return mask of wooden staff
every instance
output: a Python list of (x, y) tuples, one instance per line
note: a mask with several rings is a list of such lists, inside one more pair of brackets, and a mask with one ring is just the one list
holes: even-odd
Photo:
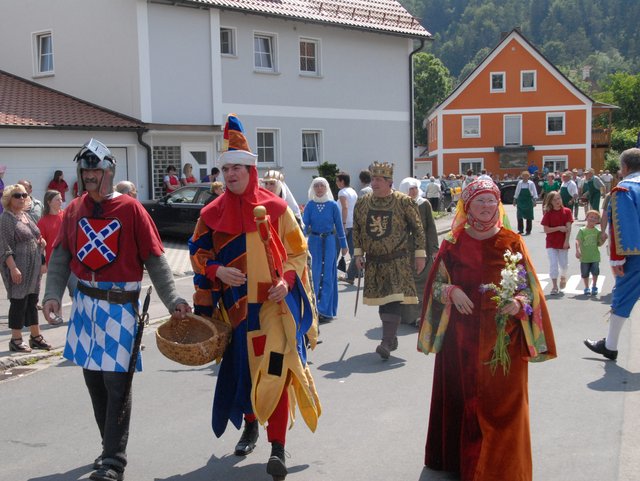
[[(256, 206), (253, 211), (258, 233), (263, 244), (272, 281), (272, 285), (275, 287), (282, 278), (281, 273), (276, 269), (273, 254), (270, 247), (271, 238), (271, 231), (269, 219), (267, 218), (265, 206)], [(281, 300), (279, 303), (281, 308), (281, 314), (285, 314), (285, 310)]]

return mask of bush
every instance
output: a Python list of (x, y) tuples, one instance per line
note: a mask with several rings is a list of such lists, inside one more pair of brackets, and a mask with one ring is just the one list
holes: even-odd
[(620, 167), (619, 158), (620, 153), (614, 149), (608, 151), (605, 155), (605, 160), (604, 169), (608, 171), (615, 176), (618, 171)]

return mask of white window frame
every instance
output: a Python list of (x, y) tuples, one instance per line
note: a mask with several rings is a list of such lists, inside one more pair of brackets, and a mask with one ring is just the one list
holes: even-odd
[[(279, 151), (279, 139), (280, 133), (279, 129), (259, 128), (256, 131), (256, 145), (257, 147), (256, 152), (258, 155), (258, 167), (274, 167), (280, 165), (279, 158), (280, 158)], [(263, 136), (261, 134), (273, 134), (273, 145), (267, 146), (262, 144)], [(265, 161), (260, 159), (266, 149), (272, 150), (273, 160), (271, 161)]]
[[(299, 74), (302, 76), (306, 76), (317, 77), (321, 75), (320, 62), (320, 53), (321, 49), (320, 40), (318, 39), (306, 37), (299, 37), (298, 45), (299, 55)], [(302, 52), (300, 52), (303, 43), (314, 44), (315, 53), (314, 57), (303, 56)], [(302, 67), (303, 58), (312, 58), (315, 62), (315, 70), (304, 70), (300, 67)]]
[[(309, 129), (302, 129), (300, 138), (301, 144), (301, 163), (302, 167), (316, 167), (323, 163), (323, 131), (319, 130)], [(315, 145), (316, 153), (316, 161), (304, 161), (305, 155), (305, 135), (309, 135), (312, 134), (316, 136), (316, 147)]]
[[(465, 174), (470, 167), (473, 170), (474, 174), (479, 173), (484, 169), (484, 158), (459, 158), (459, 169), (458, 171)], [(475, 164), (479, 164), (479, 168), (476, 170), (472, 165)], [(466, 165), (463, 169), (464, 164), (470, 164)]]
[[(475, 115), (473, 116), (462, 116), (461, 127), (462, 131), (461, 134), (462, 138), (481, 138), (481, 120), (479, 115)], [(470, 133), (466, 131), (468, 130), (465, 126), (465, 121), (477, 121), (477, 133)]]
[[(546, 115), (545, 127), (546, 135), (565, 135), (566, 131), (566, 116), (565, 112), (547, 112)], [(562, 131), (549, 131), (549, 120), (553, 117), (557, 117), (562, 119)]]
[[(34, 62), (34, 77), (51, 76), (55, 74), (54, 50), (53, 39), (53, 34), (51, 30), (35, 32), (32, 35)], [(49, 37), (50, 41), (50, 52), (42, 53), (42, 39)], [(42, 70), (42, 60), (45, 55), (50, 57), (51, 68), (48, 70)]]
[[(505, 114), (503, 117), (503, 145), (507, 146), (508, 145), (522, 145), (522, 114)], [(507, 143), (506, 135), (507, 131), (506, 126), (508, 118), (519, 118), (519, 143)]]
[[(545, 163), (553, 163), (554, 168), (549, 170), (549, 172), (565, 172), (568, 168), (568, 155), (555, 155), (551, 156), (542, 156), (542, 165), (544, 169)], [(562, 168), (558, 168), (558, 165), (562, 165)]]
[[(235, 57), (237, 56), (236, 28), (230, 27), (226, 27), (220, 26), (220, 51), (222, 56)], [(228, 41), (230, 52), (223, 52), (222, 49), (223, 44), (222, 37), (223, 32), (228, 32), (229, 36), (229, 41)]]
[[(490, 72), (489, 76), (490, 76), (489, 80), (490, 88), (490, 93), (505, 93), (506, 91), (506, 72), (502, 71), (503, 72)], [(502, 88), (494, 88), (493, 85), (493, 79), (494, 75), (501, 75), (502, 77)]]
[[(277, 34), (265, 32), (259, 32), (255, 31), (253, 37), (253, 54), (254, 58), (253, 62), (254, 68), (254, 72), (261, 73), (278, 73)], [(268, 40), (269, 46), (269, 52), (256, 51), (256, 40), (263, 39)], [(270, 55), (271, 66), (267, 66), (257, 65), (256, 58), (259, 55)]]
[[(529, 92), (536, 91), (537, 89), (537, 71), (535, 70), (524, 70), (520, 72), (520, 91), (523, 92)], [(525, 87), (524, 84), (524, 78), (526, 74), (532, 74), (533, 76), (533, 86), (529, 87)]]

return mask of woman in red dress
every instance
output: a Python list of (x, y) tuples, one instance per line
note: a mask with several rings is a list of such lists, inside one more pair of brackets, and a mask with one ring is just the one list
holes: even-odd
[(53, 178), (48, 185), (48, 190), (57, 190), (60, 194), (63, 205), (65, 201), (65, 195), (68, 191), (69, 187), (64, 179), (64, 175), (62, 170), (56, 170)]
[(55, 190), (48, 190), (45, 194), (43, 201), (44, 206), (43, 215), (37, 224), (42, 236), (46, 240), (45, 255), (45, 263), (47, 266), (53, 249), (54, 242), (56, 239), (62, 223), (64, 212), (62, 209), (62, 201), (61, 194)]
[[(555, 343), (548, 313), (542, 292), (521, 236), (503, 226), (499, 190), (491, 180), (476, 180), (464, 189), (450, 236), (442, 244), (426, 287), (418, 349), (425, 353), (436, 352), (435, 368), (425, 458), (425, 465), (430, 469), (456, 472), (462, 481), (532, 481), (532, 470), (527, 381), (528, 361), (542, 361), (556, 357)], [(523, 257), (518, 261), (522, 267), (515, 295), (499, 311), (508, 315), (506, 330), (511, 339), (507, 347), (511, 362), (506, 372), (500, 367), (493, 372), (490, 365), (497, 336), (496, 325), (497, 305), (491, 298), (495, 294), (480, 287), (486, 284), (500, 284), (506, 250)]]

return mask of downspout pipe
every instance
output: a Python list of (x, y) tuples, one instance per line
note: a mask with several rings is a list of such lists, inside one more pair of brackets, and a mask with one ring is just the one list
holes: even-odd
[(153, 158), (151, 146), (144, 141), (143, 142), (142, 135), (148, 130), (144, 129), (138, 129), (137, 132), (137, 139), (139, 144), (144, 147), (147, 152), (147, 172), (148, 176), (147, 179), (149, 194), (149, 199), (153, 199), (153, 167), (152, 162)]
[(414, 86), (413, 71), (414, 73), (413, 64), (413, 56), (424, 48), (425, 43), (425, 39), (421, 37), (419, 46), (409, 54), (409, 80), (410, 102), (409, 110), (410, 112), (410, 167), (409, 171), (412, 177), (414, 176), (414, 144), (415, 140), (414, 131)]

